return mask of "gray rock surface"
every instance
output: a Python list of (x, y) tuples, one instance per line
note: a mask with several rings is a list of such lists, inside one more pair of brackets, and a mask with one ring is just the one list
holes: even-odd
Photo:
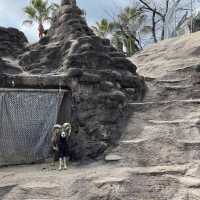
[(7, 57), (7, 56), (15, 58), (20, 54), (24, 52), (25, 50), (26, 45), (28, 42), (24, 34), (16, 29), (14, 28), (8, 28), (0, 27), (0, 57)]
[(114, 161), (118, 161), (122, 159), (122, 157), (118, 155), (113, 154), (109, 154), (105, 156), (105, 161), (110, 162)]
[[(169, 164), (182, 164), (188, 162), (192, 162), (199, 158), (198, 154), (199, 136), (199, 124), (200, 116), (199, 112), (200, 106), (200, 100), (199, 85), (200, 75), (198, 71), (200, 60), (197, 43), (200, 37), (200, 33), (196, 33), (191, 35), (164, 41), (158, 44), (153, 45), (141, 52), (130, 59), (138, 66), (138, 73), (144, 77), (148, 88), (143, 102), (133, 102), (129, 104), (129, 111), (132, 110), (133, 114), (127, 127), (126, 133), (116, 150), (118, 154), (120, 150), (126, 159), (130, 159), (131, 165), (156, 165), (160, 164), (164, 165)], [(129, 155), (128, 151), (132, 152)]]
[[(145, 90), (145, 86), (143, 78), (136, 73), (136, 66), (123, 55), (117, 52), (110, 44), (109, 40), (101, 39), (95, 36), (91, 29), (88, 27), (81, 10), (76, 5), (76, 1), (62, 1), (62, 6), (55, 15), (52, 25), (46, 37), (40, 40), (39, 43), (28, 45), (24, 51), (26, 39), (23, 34), (15, 30), (16, 34), (16, 40), (9, 37), (7, 40), (9, 45), (11, 45), (13, 53), (7, 53), (7, 48), (0, 43), (3, 48), (0, 52), (0, 87), (13, 87), (13, 82), (16, 88), (57, 88), (61, 87), (69, 90), (71, 94), (71, 100), (62, 103), (63, 109), (71, 102), (71, 109), (72, 115), (71, 119), (73, 131), (73, 135), (70, 141), (70, 152), (73, 159), (84, 159), (85, 157), (94, 158), (104, 152), (110, 145), (114, 145), (119, 138), (126, 123), (125, 117), (126, 117), (125, 107), (129, 101), (139, 101), (143, 98)], [(3, 29), (11, 34), (15, 35), (13, 29)], [(0, 38), (6, 37), (0, 30)], [(62, 111), (63, 116), (59, 116), (59, 118), (65, 119), (65, 115)], [(59, 121), (60, 124), (65, 121)], [(16, 46), (17, 52), (14, 51)]]

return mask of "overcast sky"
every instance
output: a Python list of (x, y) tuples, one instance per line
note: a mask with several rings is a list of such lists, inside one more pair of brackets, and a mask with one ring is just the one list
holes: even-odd
[[(26, 18), (24, 12), (23, 14), (23, 9), (28, 3), (29, 5), (30, 0), (0, 0), (0, 26), (9, 27), (13, 27), (17, 28), (21, 30), (25, 33), (28, 38), (29, 42), (34, 42), (38, 40), (37, 32), (37, 28), (36, 24), (32, 26), (22, 25), (23, 20), (27, 19)], [(87, 16), (87, 20), (90, 26), (91, 25), (95, 23), (95, 22), (104, 17), (108, 18), (108, 15), (105, 10), (109, 11), (110, 12), (115, 12), (121, 8), (119, 7), (124, 7), (132, 2), (132, 0), (77, 0), (78, 5), (82, 8), (86, 10)], [(49, 0), (49, 2), (55, 2), (59, 3), (61, 1), (59, 0)]]

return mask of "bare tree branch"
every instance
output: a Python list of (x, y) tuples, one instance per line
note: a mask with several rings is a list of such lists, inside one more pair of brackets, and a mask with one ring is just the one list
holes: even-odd
[(156, 23), (155, 19), (156, 15), (156, 13), (154, 10), (152, 17), (152, 32), (153, 38), (155, 43), (157, 43), (156, 30)]
[(166, 0), (166, 6), (165, 17), (168, 12), (169, 8), (169, 0)]
[(152, 12), (154, 12), (162, 18), (163, 18), (163, 14), (157, 11), (156, 8), (152, 8), (148, 3), (143, 0), (139, 0), (139, 2), (141, 2), (146, 8), (147, 9), (151, 11)]

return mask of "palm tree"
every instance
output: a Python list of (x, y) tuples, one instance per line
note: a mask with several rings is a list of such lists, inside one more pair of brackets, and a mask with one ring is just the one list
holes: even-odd
[(101, 37), (102, 38), (111, 38), (111, 41), (114, 47), (119, 51), (124, 52), (127, 56), (131, 56), (136, 52), (143, 48), (142, 47), (140, 39), (140, 33), (146, 33), (150, 32), (152, 28), (148, 26), (145, 26), (146, 15), (144, 15), (143, 11), (139, 10), (135, 7), (127, 7), (123, 9), (121, 13), (114, 18), (114, 21), (110, 22), (106, 19), (102, 19), (100, 22), (96, 22), (96, 26), (92, 26), (92, 28), (97, 36)]
[(112, 35), (112, 39), (111, 41), (113, 45), (118, 51), (123, 52), (129, 57), (133, 55), (135, 53), (140, 50), (140, 49), (136, 43), (136, 41), (135, 37), (132, 36), (125, 33), (125, 32), (118, 30), (120, 31), (114, 31), (116, 32)]
[(194, 17), (193, 15), (192, 22), (193, 26), (191, 28), (191, 25), (189, 26), (191, 30), (191, 32), (195, 32), (200, 31), (200, 12), (198, 12)]
[(109, 21), (107, 19), (103, 18), (100, 22), (96, 22), (96, 25), (94, 26), (92, 26), (92, 28), (96, 35), (102, 38), (106, 38), (111, 31), (112, 30), (111, 23), (109, 23)]
[(121, 32), (117, 32), (117, 31), (113, 33), (112, 36), (111, 42), (114, 47), (120, 52), (123, 52), (124, 48), (123, 50), (124, 43), (123, 42), (123, 38)]
[[(131, 56), (136, 52), (142, 48), (141, 42), (139, 37), (141, 32), (144, 33), (148, 32), (152, 29), (151, 28), (144, 25), (144, 20), (145, 22), (146, 17), (142, 11), (137, 9), (136, 7), (127, 7), (122, 10), (122, 11), (118, 16), (112, 26), (113, 28), (113, 32), (115, 32), (115, 34), (113, 34), (112, 42), (115, 47), (118, 48), (116, 45), (116, 41), (119, 46), (121, 51), (122, 47), (120, 46), (123, 46), (123, 50), (128, 55), (126, 56)], [(119, 44), (119, 41), (121, 41), (121, 44)]]
[(23, 24), (29, 23), (27, 24), (33, 24), (34, 21), (39, 24), (38, 25), (39, 38), (41, 39), (43, 37), (44, 33), (44, 22), (49, 21), (53, 20), (52, 19), (51, 14), (52, 16), (52, 12), (55, 12), (56, 8), (57, 10), (59, 6), (57, 4), (53, 4), (49, 5), (48, 1), (42, 0), (31, 0), (30, 5), (26, 6), (24, 9), (24, 11), (29, 19), (24, 21)]

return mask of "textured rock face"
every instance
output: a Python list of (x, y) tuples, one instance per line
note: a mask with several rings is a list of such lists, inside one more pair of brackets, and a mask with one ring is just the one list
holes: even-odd
[(18, 29), (10, 28), (6, 28), (0, 27), (0, 57), (5, 57), (7, 56), (16, 57), (25, 50), (25, 46), (28, 41), (27, 40), (23, 33), (17, 30)]
[[(5, 74), (9, 73), (13, 74), (17, 74), (22, 72), (22, 70), (19, 66), (18, 68), (18, 61), (16, 61), (17, 57), (26, 50), (26, 45), (28, 41), (27, 40), (23, 33), (13, 28), (6, 28), (0, 27), (0, 77), (4, 76)], [(4, 78), (4, 81), (1, 77), (0, 83), (0, 85), (2, 85), (1, 83), (6, 81)]]
[[(134, 102), (129, 104), (129, 111), (134, 111), (130, 119), (123, 139), (119, 142), (119, 146), (112, 151), (112, 153), (122, 157), (120, 164), (121, 166), (135, 168), (141, 167), (148, 173), (139, 179), (142, 180), (145, 176), (147, 183), (135, 180), (138, 186), (138, 192), (134, 193), (137, 199), (165, 199), (182, 200), (187, 199), (191, 200), (196, 199), (200, 199), (199, 185), (200, 137), (200, 95), (199, 91), (200, 81), (199, 65), (200, 61), (199, 42), (200, 32), (191, 35), (164, 41), (151, 46), (132, 58), (133, 62), (138, 65), (138, 73), (144, 76), (148, 89), (143, 102), (139, 103)], [(147, 174), (151, 176), (149, 169), (153, 169), (154, 177), (149, 181)], [(152, 190), (147, 189), (154, 187), (154, 183), (156, 187)], [(135, 191), (134, 184), (131, 191)]]
[[(132, 120), (139, 118), (137, 125), (138, 131), (136, 139), (139, 139), (136, 145), (138, 145), (143, 148), (135, 152), (135, 157), (139, 157), (138, 161), (130, 159), (131, 162), (142, 163), (148, 165), (166, 165), (167, 163), (174, 164), (180, 164), (187, 163), (194, 164), (196, 160), (200, 159), (199, 154), (200, 142), (200, 128), (199, 130), (200, 114), (199, 112), (200, 108), (200, 80), (199, 65), (200, 61), (199, 46), (198, 42), (200, 37), (200, 32), (191, 35), (164, 41), (159, 44), (153, 45), (131, 59), (138, 65), (138, 73), (144, 76), (148, 87), (148, 91), (143, 103), (139, 105), (133, 103), (131, 106), (138, 109)], [(137, 128), (130, 124), (129, 129)], [(152, 155), (147, 157), (146, 154)]]
[[(76, 1), (68, 1), (62, 0), (62, 6), (52, 22), (52, 26), (48, 33), (47, 37), (43, 38), (39, 43), (28, 46), (26, 51), (23, 52), (16, 57), (11, 55), (0, 58), (4, 63), (6, 62), (13, 67), (7, 68), (1, 65), (1, 75), (0, 87), (10, 87), (14, 79), (16, 87), (56, 88), (61, 87), (68, 88), (71, 92), (72, 121), (74, 133), (70, 145), (71, 154), (73, 158), (78, 159), (87, 157), (94, 158), (104, 151), (110, 144), (114, 144), (119, 137), (125, 124), (124, 120), (125, 114), (124, 109), (129, 101), (136, 101), (142, 99), (145, 91), (145, 85), (143, 80), (136, 72), (136, 66), (133, 64), (111, 46), (109, 41), (96, 37), (88, 26), (82, 15), (82, 11), (76, 6)], [(19, 41), (26, 41), (22, 35)]]

